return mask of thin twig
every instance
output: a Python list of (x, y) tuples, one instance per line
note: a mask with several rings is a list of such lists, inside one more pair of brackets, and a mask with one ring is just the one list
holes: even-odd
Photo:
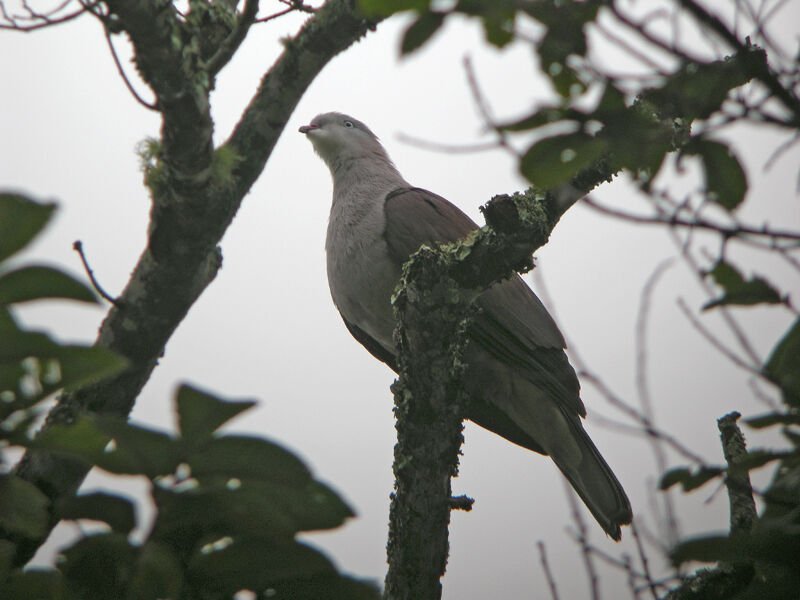
[(423, 149), (450, 154), (457, 153), (477, 153), (504, 147), (500, 142), (490, 142), (479, 144), (465, 144), (461, 145), (455, 144), (447, 144), (420, 139), (400, 132), (396, 137), (401, 142)]
[[(687, 448), (672, 435), (659, 429), (651, 424), (647, 425), (643, 423), (641, 415), (629, 415), (638, 423), (633, 425), (615, 420), (601, 414), (594, 410), (590, 410), (590, 416), (592, 421), (609, 428), (633, 435), (654, 437), (664, 442), (679, 454), (691, 462), (701, 465), (707, 463), (704, 459)], [(577, 373), (581, 379), (586, 379), (612, 404), (623, 410), (622, 406), (628, 406), (625, 402), (611, 393), (610, 397), (605, 394), (610, 391), (596, 375), (581, 370)]]
[(100, 285), (96, 279), (91, 268), (89, 266), (83, 250), (82, 243), (79, 239), (73, 243), (73, 249), (78, 252), (87, 274), (93, 286), (100, 296), (104, 298), (104, 299), (118, 307), (122, 305), (120, 301), (107, 293)]
[(640, 594), (640, 589), (637, 587), (631, 563), (631, 557), (627, 554), (623, 554), (622, 559), (627, 576), (628, 587), (631, 593), (633, 600), (639, 600)]
[[(618, 409), (638, 424), (639, 428), (634, 430), (633, 427), (600, 416), (593, 412), (593, 417), (619, 427), (626, 427), (639, 433), (659, 438), (688, 459), (698, 464), (706, 464), (704, 459), (684, 446), (673, 436), (659, 429), (644, 415), (617, 395), (606, 385), (602, 379), (591, 371), (583, 360), (575, 345), (566, 335), (566, 346), (569, 350), (569, 355), (580, 379), (585, 380), (592, 384), (603, 397), (613, 406)], [(540, 298), (551, 314), (555, 319), (556, 313), (546, 285), (542, 276), (542, 267), (533, 270), (533, 277), (536, 283), (536, 289)]]
[[(40, 13), (33, 11), (26, 3), (24, 5), (30, 16), (26, 17), (21, 16), (17, 17), (8, 14), (5, 8), (4, 4), (0, 3), (0, 7), (3, 17), (9, 24), (0, 23), (0, 29), (24, 32), (29, 32), (47, 27), (58, 25), (75, 19), (79, 17), (84, 13), (90, 11), (99, 4), (96, 1), (89, 6), (84, 6), (80, 9), (60, 17), (53, 17), (53, 15), (62, 10), (69, 4), (71, 0), (67, 0), (60, 5), (47, 13)], [(38, 20), (38, 22), (27, 25), (23, 25), (19, 23), (20, 18), (29, 21)]]
[(632, 534), (636, 544), (637, 550), (647, 584), (653, 598), (653, 600), (659, 600), (656, 584), (653, 579), (650, 571), (648, 559), (641, 539), (638, 532), (636, 519), (634, 519), (631, 524)]
[(118, 72), (129, 91), (141, 105), (150, 110), (158, 112), (157, 104), (146, 102), (137, 92), (132, 85), (123, 68), (113, 44), (110, 33), (107, 27), (104, 30), (105, 35), (110, 51)]
[[(654, 422), (654, 412), (647, 382), (647, 345), (646, 341), (647, 325), (650, 310), (652, 294), (660, 278), (673, 263), (672, 258), (663, 261), (655, 268), (648, 278), (642, 290), (635, 328), (635, 362), (636, 384), (644, 423), (650, 424)], [(672, 538), (671, 542), (677, 542), (677, 521), (671, 495), (668, 493), (663, 495), (666, 523)], [(657, 436), (649, 436), (658, 471), (662, 473), (666, 472), (668, 464), (666, 454)]]
[(472, 510), (475, 500), (472, 498), (465, 495), (461, 495), (457, 496), (451, 496), (449, 504), (450, 510), (462, 510), (468, 512)]
[(467, 79), (467, 82), (475, 104), (487, 129), (495, 132), (498, 137), (497, 144), (514, 154), (517, 158), (521, 158), (520, 154), (509, 142), (506, 133), (498, 127), (492, 115), (489, 104), (481, 90), (472, 63), (471, 59), (468, 55), (463, 58), (463, 63)]
[(589, 580), (591, 596), (591, 600), (600, 600), (599, 583), (599, 578), (592, 557), (591, 547), (588, 541), (588, 530), (584, 519), (581, 514), (575, 494), (565, 478), (563, 482), (570, 507), (572, 516), (577, 528), (577, 540), (580, 545), (583, 559)]
[[(210, 77), (214, 77), (231, 59), (244, 40), (252, 24), (256, 22), (256, 18), (259, 8), (259, 0), (246, 0), (243, 11), (239, 16), (235, 26), (231, 32), (219, 46), (216, 52), (208, 61), (205, 68)], [(290, 7), (283, 13), (292, 11), (294, 9)]]
[(706, 328), (700, 322), (694, 315), (691, 310), (683, 299), (679, 297), (676, 301), (677, 305), (694, 328), (714, 347), (731, 361), (739, 367), (766, 380), (765, 376), (761, 372), (759, 368), (754, 365), (747, 362), (736, 354), (716, 337)]
[(559, 597), (555, 580), (549, 566), (547, 558), (544, 543), (538, 540), (537, 545), (540, 556), (540, 560), (550, 591), (552, 600), (559, 600)]
[(667, 217), (640, 215), (617, 210), (600, 204), (587, 195), (583, 200), (585, 204), (600, 213), (638, 223), (645, 224), (665, 225), (709, 230), (714, 231), (728, 238), (748, 235), (790, 240), (800, 242), (800, 232), (784, 230), (771, 230), (765, 226), (760, 229), (744, 226), (728, 227), (702, 219), (690, 221), (678, 219), (677, 216)]

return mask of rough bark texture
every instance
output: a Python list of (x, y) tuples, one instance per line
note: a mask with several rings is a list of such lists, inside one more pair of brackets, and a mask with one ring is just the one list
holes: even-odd
[[(374, 28), (378, 20), (366, 20), (355, 11), (354, 0), (330, 0), (311, 17), (268, 72), (226, 146), (215, 153), (212, 144), (213, 127), (208, 100), (213, 83), (202, 60), (175, 41), (204, 33), (189, 29), (190, 19), (182, 23), (169, 0), (106, 0), (109, 10), (133, 42), (138, 70), (154, 92), (163, 118), (157, 171), (149, 178), (153, 199), (148, 243), (117, 305), (110, 310), (101, 327), (96, 343), (123, 355), (130, 363), (126, 371), (112, 378), (63, 396), (48, 417), (45, 427), (73, 422), (83, 410), (126, 417), (157, 363), (171, 335), (220, 268), (221, 254), (218, 244), (244, 197), (262, 170), (294, 108), (310, 82), (331, 58)], [(26, 453), (18, 468), (18, 475), (40, 487), (53, 502), (76, 492), (88, 470), (86, 465), (39, 451)], [(43, 539), (19, 540), (17, 564), (25, 564)]]
[(723, 449), (723, 453), (729, 469), (725, 480), (730, 504), (730, 534), (751, 530), (757, 518), (757, 512), (748, 470), (736, 470), (737, 465), (747, 456), (747, 451), (744, 437), (736, 422), (742, 416), (737, 412), (732, 412), (718, 419), (718, 426)]

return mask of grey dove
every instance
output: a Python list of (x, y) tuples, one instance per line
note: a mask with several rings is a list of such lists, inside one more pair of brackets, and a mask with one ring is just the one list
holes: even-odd
[[(619, 541), (621, 526), (631, 522), (631, 507), (623, 488), (583, 428), (580, 420), (587, 413), (579, 395), (579, 381), (565, 354), (563, 337), (542, 303), (518, 275), (489, 287), (476, 301), (480, 309), (469, 330), (464, 387), (470, 395), (466, 418), (514, 443), (551, 457), (607, 534)], [(332, 298), (348, 330), (369, 352), (396, 371), (396, 351), (392, 336), (395, 325), (390, 299), (405, 261), (424, 243), (457, 241), (478, 227), (466, 214), (442, 197), (409, 184), (398, 171), (374, 133), (363, 122), (344, 114), (332, 112), (316, 116), (309, 125), (299, 127), (332, 173), (333, 197), (326, 237), (327, 273)]]

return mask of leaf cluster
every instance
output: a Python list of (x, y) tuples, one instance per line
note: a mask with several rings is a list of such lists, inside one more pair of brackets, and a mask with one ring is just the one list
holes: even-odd
[[(336, 528), (354, 513), (331, 488), (315, 480), (303, 462), (285, 448), (262, 438), (221, 433), (226, 422), (256, 404), (252, 401), (227, 401), (185, 384), (179, 388), (175, 400), (180, 432), (174, 436), (103, 415), (81, 415), (74, 423), (49, 427), (33, 441), (28, 433), (44, 399), (61, 389), (72, 389), (126, 368), (123, 360), (101, 347), (63, 346), (45, 334), (25, 330), (12, 318), (11, 305), (43, 298), (65, 298), (96, 303), (95, 294), (81, 282), (60, 271), (44, 266), (9, 268), (0, 265), (0, 438), (4, 446), (23, 446), (34, 452), (67, 457), (118, 475), (139, 475), (151, 480), (150, 495), (157, 514), (147, 537), (139, 543), (130, 536), (137, 524), (135, 504), (129, 499), (115, 493), (95, 492), (51, 502), (40, 488), (12, 473), (0, 473), (0, 526), (7, 535), (0, 542), (0, 597), (20, 599), (66, 599), (113, 598), (128, 599), (229, 598), (242, 589), (279, 597), (308, 598), (377, 599), (375, 586), (339, 574), (327, 556), (295, 538), (299, 532)], [(56, 569), (16, 569), (14, 539), (42, 537), (53, 519), (102, 522), (102, 531), (86, 535), (64, 551)], [(0, 263), (25, 247), (45, 225), (55, 209), (17, 195), (0, 194)]]

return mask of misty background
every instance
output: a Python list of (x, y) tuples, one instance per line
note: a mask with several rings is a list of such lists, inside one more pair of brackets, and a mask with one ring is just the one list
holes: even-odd
[[(349, 503), (358, 516), (336, 531), (305, 536), (347, 572), (383, 581), (395, 425), (389, 387), (395, 375), (351, 338), (329, 298), (325, 271), (324, 240), (331, 193), (330, 174), (297, 129), (321, 112), (340, 110), (366, 122), (380, 138), (406, 180), (446, 197), (482, 224), (478, 207), (494, 195), (525, 189), (514, 157), (501, 149), (476, 153), (433, 151), (400, 140), (400, 134), (453, 146), (487, 142), (462, 64), (469, 54), (480, 86), (499, 121), (521, 116), (553, 97), (529, 44), (516, 42), (502, 52), (487, 46), (477, 23), (454, 18), (421, 51), (400, 60), (398, 46), (407, 18), (391, 18), (359, 43), (335, 58), (312, 84), (295, 111), (272, 156), (222, 242), (223, 268), (167, 344), (163, 358), (138, 400), (131, 419), (158, 429), (174, 429), (172, 393), (185, 380), (226, 398), (257, 398), (260, 405), (234, 421), (231, 429), (265, 436), (293, 450)], [(114, 296), (121, 291), (146, 242), (149, 201), (135, 149), (146, 137), (158, 137), (159, 118), (134, 101), (117, 72), (99, 23), (87, 16), (75, 22), (28, 34), (0, 31), (0, 140), (0, 186), (60, 204), (55, 219), (36, 243), (16, 260), (57, 265), (85, 279), (72, 243), (80, 239), (99, 283)], [(657, 281), (647, 313), (646, 373), (656, 424), (712, 464), (723, 462), (715, 419), (735, 409), (749, 417), (768, 408), (752, 394), (749, 375), (736, 368), (697, 332), (676, 304), (681, 297), (696, 315), (708, 298), (684, 263), (669, 230), (610, 219), (580, 204), (566, 213), (537, 257), (537, 277), (544, 281), (556, 322), (589, 369), (629, 403), (638, 406), (635, 340), (643, 287), (654, 270), (668, 257), (677, 257)], [(467, 422), (459, 477), (453, 483), (454, 493), (475, 497), (474, 511), (452, 513), (450, 559), (444, 581), (444, 598), (540, 597), (548, 592), (535, 543), (543, 541), (562, 598), (581, 598), (589, 593), (562, 477), (551, 462)], [(659, 475), (648, 439), (606, 425), (605, 419), (625, 420), (593, 387), (582, 381), (588, 431), (626, 489), (641, 527), (665, 543)], [(757, 225), (797, 229), (800, 225), (797, 190), (800, 149), (796, 146), (763, 169), (773, 151), (786, 139), (768, 128), (740, 127), (729, 136), (746, 170), (751, 188), (740, 215)], [(278, 38), (295, 33), (307, 15), (291, 15), (254, 27), (233, 61), (220, 75), (212, 98), (217, 142), (224, 142), (266, 71), (283, 49)], [(51, 331), (60, 341), (92, 342), (107, 308), (46, 301), (17, 310), (26, 324)], [(689, 495), (672, 492), (682, 535), (728, 530), (728, 507), (726, 494), (708, 487)], [(789, 310), (759, 307), (733, 310), (763, 360), (793, 319)], [(798, 276), (766, 254), (741, 250), (732, 254), (746, 270), (795, 285), (780, 292), (799, 297)], [(591, 193), (594, 200), (633, 212), (646, 206), (622, 176)], [(146, 480), (92, 474), (82, 490), (112, 485), (138, 500), (139, 517), (147, 527)], [(796, 50), (800, 5), (786, 2), (772, 32)], [(582, 507), (592, 543), (607, 552), (637, 554), (626, 528), (620, 545), (609, 540)], [(59, 547), (80, 533), (75, 524), (61, 524), (36, 559), (39, 565), (53, 561)], [(660, 183), (678, 192), (696, 185), (697, 170), (690, 163)], [(611, 598), (628, 588), (623, 572), (602, 570), (600, 587)], [(113, 38), (128, 75), (145, 99), (149, 91), (136, 79), (126, 40)], [(698, 317), (726, 343), (732, 339), (713, 312)], [(744, 429), (751, 447), (777, 443), (775, 436)], [(631, 68), (627, 58), (609, 46), (605, 60), (620, 70)], [(697, 235), (694, 245), (716, 256), (718, 239)], [(651, 569), (664, 569), (662, 557), (650, 550)], [(756, 487), (767, 483), (769, 470), (754, 475)], [(668, 450), (671, 467), (687, 462)]]

